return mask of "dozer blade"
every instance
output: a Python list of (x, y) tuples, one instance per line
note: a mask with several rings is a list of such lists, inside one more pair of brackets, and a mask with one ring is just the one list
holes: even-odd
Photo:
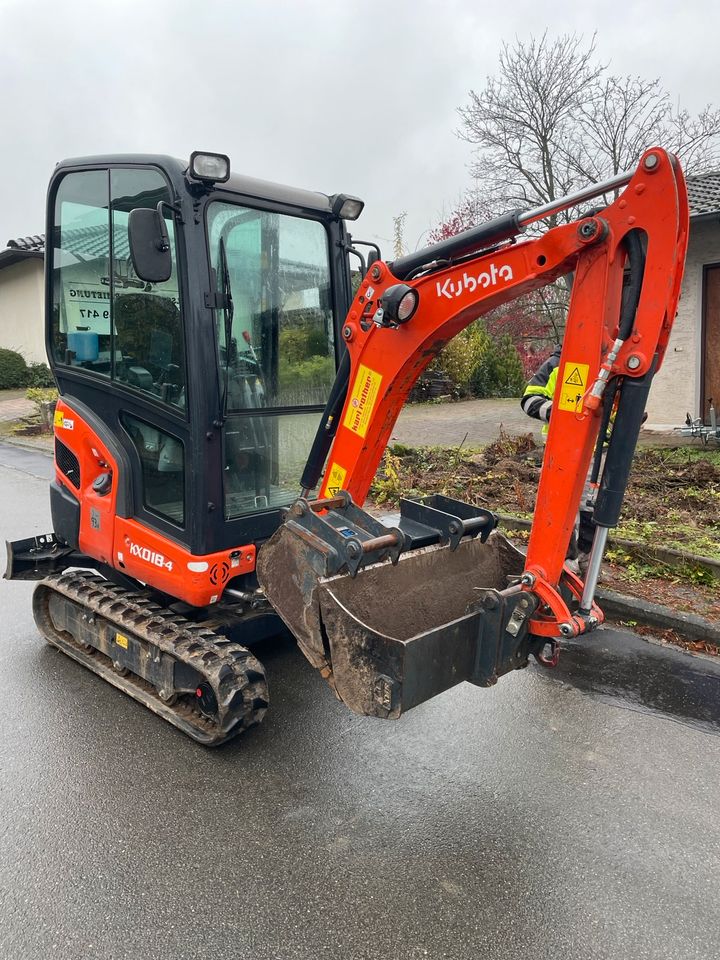
[[(313, 505), (301, 500), (289, 512), (285, 523), (259, 551), (257, 574), (269, 600), (293, 633), (307, 658), (322, 674), (345, 704), (358, 714), (391, 719), (464, 680), (483, 686), (494, 684), (500, 675), (526, 665), (530, 653), (537, 653), (543, 643), (527, 636), (527, 624), (538, 600), (518, 585), (525, 557), (504, 537), (491, 530), (496, 518), (468, 506), (437, 497), (423, 503), (405, 501), (399, 527), (386, 528), (348, 499), (319, 516)], [(446, 532), (454, 526), (435, 515), (455, 508), (460, 536), (454, 539)], [(483, 534), (481, 538), (462, 539), (463, 530)]]

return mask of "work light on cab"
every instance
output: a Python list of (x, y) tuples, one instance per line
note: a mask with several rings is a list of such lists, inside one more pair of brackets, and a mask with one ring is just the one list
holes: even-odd
[(330, 199), (333, 214), (340, 219), (353, 221), (358, 219), (364, 207), (364, 201), (352, 196), (343, 194), (335, 194)]
[(226, 182), (230, 175), (230, 161), (227, 155), (195, 151), (191, 154), (189, 166), (189, 175), (193, 179), (209, 183)]
[(419, 296), (417, 290), (405, 284), (397, 284), (388, 288), (382, 295), (382, 305), (386, 319), (398, 324), (403, 324), (409, 321), (416, 311), (419, 301)]

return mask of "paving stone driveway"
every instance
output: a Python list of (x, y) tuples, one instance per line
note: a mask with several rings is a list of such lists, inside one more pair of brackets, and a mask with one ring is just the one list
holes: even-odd
[[(541, 424), (523, 414), (517, 399), (485, 399), (445, 403), (412, 404), (403, 409), (392, 435), (392, 442), (400, 442), (411, 446), (432, 445), (463, 446), (473, 448), (492, 442), (499, 434), (501, 427), (508, 433), (513, 435), (531, 432), (539, 439), (541, 434)], [(23, 397), (11, 399), (0, 400), (0, 422), (14, 421), (35, 412), (35, 404)], [(641, 438), (641, 443), (678, 442), (679, 438), (671, 434), (645, 433)]]
[(36, 406), (34, 402), (30, 401), (23, 397), (19, 398), (0, 400), (0, 421), (6, 422), (20, 419), (30, 415), (35, 412)]
[[(401, 413), (392, 435), (391, 442), (400, 442), (410, 446), (431, 445), (478, 447), (493, 441), (499, 434), (501, 427), (510, 435), (532, 433), (538, 440), (541, 435), (541, 423), (524, 415), (518, 399), (483, 399), (446, 403), (429, 403), (408, 405)], [(643, 430), (640, 437), (640, 444), (664, 446), (669, 445), (690, 445), (698, 442), (671, 432)]]
[(492, 442), (498, 435), (501, 427), (507, 432), (514, 435), (531, 432), (539, 438), (541, 433), (541, 424), (523, 414), (517, 399), (473, 400), (450, 403), (436, 403), (412, 404), (403, 409), (392, 435), (392, 440), (412, 446), (419, 445), (438, 445), (476, 447)]

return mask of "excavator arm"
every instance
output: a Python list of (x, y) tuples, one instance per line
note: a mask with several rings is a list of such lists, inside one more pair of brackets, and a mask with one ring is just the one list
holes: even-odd
[[(649, 371), (657, 354), (656, 370), (661, 363), (676, 310), (687, 239), (688, 212), (681, 172), (668, 154), (655, 150), (648, 152), (620, 197), (600, 214), (551, 229), (535, 240), (498, 244), (494, 249), (443, 268), (441, 262), (412, 279), (403, 263), (373, 265), (359, 289), (343, 330), (350, 360), (350, 387), (327, 463), (321, 496), (346, 488), (358, 505), (363, 503), (404, 402), (421, 372), (451, 338), (483, 314), (571, 273), (575, 273), (561, 360), (560, 395), (554, 408), (536, 514), (542, 517), (530, 555), (557, 584), (600, 422), (598, 403), (586, 399), (603, 371), (603, 379), (618, 377), (641, 378)], [(641, 293), (630, 334), (611, 358), (610, 352), (618, 337), (623, 276), (628, 257), (627, 238), (633, 234), (646, 238), (647, 247)], [(401, 323), (386, 314), (383, 303), (399, 285), (399, 275), (404, 289), (414, 292), (418, 302), (412, 317)], [(549, 549), (541, 547), (543, 530), (551, 530)], [(656, 158), (656, 165), (647, 170), (648, 158)]]
[[(593, 599), (607, 530), (617, 523), (650, 383), (662, 362), (677, 306), (688, 238), (688, 207), (684, 180), (677, 160), (659, 147), (646, 151), (636, 170), (533, 211), (517, 212), (389, 264), (373, 262), (358, 291), (342, 330), (347, 350), (302, 480), (303, 496), (289, 511), (283, 528), (259, 551), (258, 576), (270, 600), (295, 633), (304, 652), (353, 710), (390, 717), (463, 679), (487, 685), (534, 654), (543, 662), (557, 662), (557, 639), (591, 631), (604, 618)], [(404, 501), (400, 525), (386, 528), (361, 508), (406, 397), (422, 371), (449, 340), (483, 314), (570, 273), (573, 281), (558, 379), (527, 556), (520, 558), (494, 534), (485, 544), (493, 521), (465, 504)], [(603, 441), (611, 409), (616, 420), (602, 475), (595, 518), (599, 528), (585, 585), (564, 566), (565, 558), (588, 470)], [(615, 201), (595, 214), (553, 228), (532, 239), (517, 240), (532, 223), (613, 190), (620, 192)], [(448, 606), (460, 578), (470, 584)], [(318, 500), (307, 499), (325, 469)], [(451, 554), (465, 552), (464, 564)]]

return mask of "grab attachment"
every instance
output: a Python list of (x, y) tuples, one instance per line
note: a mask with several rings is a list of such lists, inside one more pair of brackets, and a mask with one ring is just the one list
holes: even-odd
[(494, 529), (498, 521), (492, 512), (437, 495), (419, 500), (402, 500), (398, 525), (389, 527), (353, 503), (349, 494), (344, 492), (321, 501), (300, 500), (288, 510), (284, 524), (259, 550), (257, 574), (269, 601), (293, 633), (307, 658), (322, 674), (342, 701), (359, 714), (391, 719), (464, 680), (483, 686), (491, 685), (505, 672), (525, 666), (530, 655), (541, 652), (544, 641), (528, 635), (528, 626), (539, 599), (520, 584), (525, 557)]

